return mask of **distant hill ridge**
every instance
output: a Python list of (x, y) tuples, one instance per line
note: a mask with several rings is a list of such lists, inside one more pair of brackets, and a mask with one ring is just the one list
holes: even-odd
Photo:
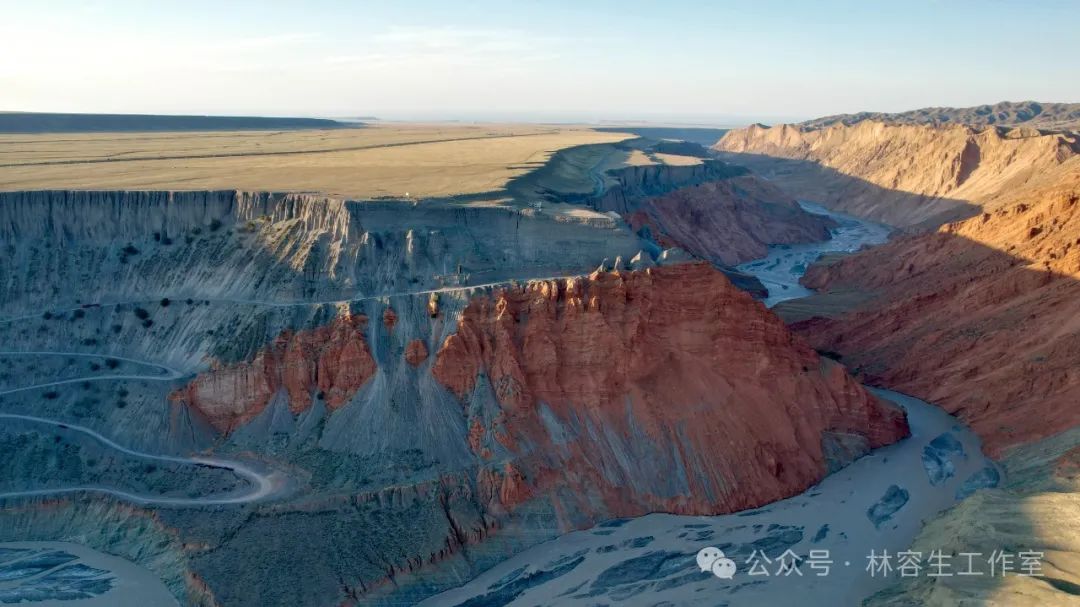
[(35, 113), (31, 112), (0, 112), (0, 133), (67, 133), (92, 132), (190, 131), (293, 129), (317, 129), (350, 128), (363, 125), (357, 123), (346, 123), (328, 119), (283, 117), (169, 115), (119, 114)]
[(1047, 130), (1080, 130), (1080, 103), (1041, 103), (1033, 101), (1003, 102), (992, 105), (983, 105), (965, 108), (933, 107), (897, 113), (863, 112), (822, 117), (803, 122), (800, 126), (815, 129), (841, 124), (850, 126), (867, 120), (898, 124), (941, 124), (952, 123), (973, 126), (1024, 126)]

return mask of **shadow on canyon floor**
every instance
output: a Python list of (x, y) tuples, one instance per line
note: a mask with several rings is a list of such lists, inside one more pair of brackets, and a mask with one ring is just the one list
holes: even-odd
[[(1004, 486), (976, 496), (930, 524), (917, 545), (961, 553), (1000, 550), (1043, 550), (1052, 562), (1044, 578), (1033, 578), (1018, 590), (1018, 581), (987, 577), (935, 582), (985, 605), (1006, 596), (1010, 601), (1033, 589), (1051, 604), (1067, 604), (1080, 590), (1080, 534), (1066, 506), (1080, 504), (1080, 430), (1080, 410), (1074, 405), (1080, 397), (1080, 376), (1075, 372), (1080, 349), (1080, 280), (1060, 270), (1064, 263), (1076, 264), (1080, 254), (1050, 253), (1045, 263), (949, 232), (903, 236), (881, 247), (821, 264), (807, 274), (809, 285), (823, 289), (817, 295), (779, 304), (774, 310), (819, 351), (844, 363), (854, 375), (867, 383), (907, 393), (936, 404), (968, 423), (983, 439), (985, 452), (1002, 462), (1008, 473)], [(894, 607), (915, 604), (898, 595), (871, 604)], [(908, 590), (928, 593), (927, 581)], [(1066, 482), (1058, 478), (1062, 469), (1073, 470)]]
[(846, 174), (813, 161), (784, 158), (759, 154), (724, 152), (716, 152), (720, 159), (749, 168), (760, 176), (770, 180), (797, 198), (819, 203), (832, 209), (893, 225), (904, 226), (906, 230), (918, 232), (932, 230), (942, 224), (975, 216), (982, 210), (980, 206), (968, 200), (929, 196), (883, 187), (866, 180)]

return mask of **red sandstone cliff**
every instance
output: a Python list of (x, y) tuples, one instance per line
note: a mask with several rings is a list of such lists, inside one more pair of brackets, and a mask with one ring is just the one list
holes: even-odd
[(959, 223), (945, 225), (936, 233), (906, 238), (826, 266), (813, 266), (804, 279), (806, 285), (835, 294), (853, 291), (876, 294), (872, 300), (835, 319), (817, 318), (792, 325), (816, 347), (840, 353), (848, 367), (870, 380), (935, 402), (967, 422), (983, 437), (989, 453), (998, 457), (1009, 446), (1031, 442), (1080, 424), (1080, 372), (1076, 365), (1080, 350), (1080, 170), (1061, 177), (1054, 187), (1018, 192), (1012, 204)]
[(346, 403), (375, 372), (375, 364), (363, 336), (362, 330), (367, 320), (363, 315), (344, 315), (336, 318), (329, 324), (310, 330), (283, 333), (256, 354), (253, 360), (229, 364), (217, 364), (170, 397), (175, 402), (183, 402), (202, 413), (218, 431), (228, 432), (254, 418), (265, 409), (274, 394), (283, 389), (287, 395), (291, 412), (296, 413), (310, 408), (313, 397), (325, 399), (327, 407), (332, 410)]
[(826, 470), (822, 433), (857, 434), (872, 448), (896, 441), (908, 432), (901, 412), (871, 396), (837, 365), (822, 360), (762, 306), (707, 264), (688, 264), (627, 273), (596, 273), (587, 278), (536, 282), (473, 299), (461, 316), (458, 332), (445, 339), (432, 369), (436, 378), (465, 401), (472, 401), (482, 373), (494, 392), (499, 407), (485, 412), (469, 406), (470, 447), (484, 460), (506, 453), (511, 459), (486, 482), (504, 508), (541, 495), (553, 499), (569, 521), (590, 519), (590, 513), (626, 516), (657, 510), (701, 514), (733, 511), (755, 506), (797, 493), (822, 478)]
[(808, 213), (801, 209), (792, 198), (771, 184), (753, 175), (744, 175), (680, 189), (642, 201), (635, 212), (625, 215), (635, 232), (646, 226), (664, 247), (677, 246), (712, 262), (727, 265), (735, 265), (766, 255), (769, 244), (790, 244), (822, 241), (829, 238), (829, 228), (834, 225), (830, 219)]

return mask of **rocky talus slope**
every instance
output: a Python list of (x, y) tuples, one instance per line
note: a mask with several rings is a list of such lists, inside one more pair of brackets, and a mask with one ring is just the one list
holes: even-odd
[(834, 209), (900, 227), (930, 230), (945, 222), (968, 217), (1004, 204), (1017, 190), (1056, 183), (1058, 173), (1077, 167), (1080, 148), (1076, 134), (1060, 133), (1044, 134), (1031, 129), (947, 125), (889, 124), (868, 120), (850, 126), (838, 125), (817, 129), (784, 124), (770, 128), (757, 125), (728, 132), (713, 148), (726, 158), (755, 170), (795, 196), (817, 202)]
[[(905, 436), (905, 419), (791, 334), (779, 320), (707, 263), (653, 266), (652, 247), (617, 218), (581, 207), (571, 212), (433, 204), (359, 203), (306, 195), (229, 192), (32, 192), (0, 194), (0, 336), (9, 352), (0, 355), (0, 412), (79, 424), (131, 449), (181, 456), (211, 453), (272, 471), (278, 484), (268, 502), (177, 507), (132, 506), (100, 493), (0, 500), (0, 539), (67, 539), (130, 558), (159, 574), (183, 604), (407, 605), (472, 576), (524, 547), (602, 519), (662, 510), (701, 514), (732, 511), (796, 493), (868, 449)], [(107, 471), (96, 454), (109, 446), (89, 438), (65, 460), (30, 461), (20, 468), (42, 474), (58, 464), (107, 480), (140, 461), (113, 449)], [(160, 470), (120, 489), (149, 493), (177, 490)], [(23, 421), (1, 436), (42, 434), (33, 421)], [(12, 490), (39, 488), (30, 474), (9, 478)], [(193, 490), (222, 482), (209, 474)], [(610, 270), (583, 275), (606, 262)]]
[(1075, 604), (1080, 582), (1080, 531), (1075, 524), (1078, 495), (1076, 454), (1080, 448), (1080, 412), (1075, 405), (1080, 395), (1080, 323), (1080, 171), (1059, 174), (1054, 186), (1021, 189), (1004, 205), (962, 222), (947, 224), (934, 233), (903, 237), (879, 248), (811, 267), (803, 282), (823, 292), (799, 306), (811, 310), (815, 299), (841, 299), (848, 293), (863, 294), (851, 310), (794, 323), (793, 328), (821, 351), (830, 351), (863, 379), (935, 402), (971, 425), (983, 439), (986, 452), (1002, 460), (1008, 482), (1001, 488), (976, 495), (925, 529), (916, 548), (949, 548), (955, 551), (1030, 550), (1045, 551), (1045, 578), (919, 580), (875, 598), (873, 605), (917, 605), (990, 604), (994, 605)]

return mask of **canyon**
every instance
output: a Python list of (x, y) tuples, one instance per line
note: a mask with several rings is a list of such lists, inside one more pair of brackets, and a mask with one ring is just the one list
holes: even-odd
[[(198, 605), (330, 604), (409, 605), (451, 588), (532, 545), (611, 519), (662, 511), (688, 515), (733, 513), (796, 495), (867, 453), (909, 435), (903, 410), (859, 386), (841, 366), (817, 353), (734, 281), (755, 282), (731, 266), (765, 254), (768, 246), (825, 240), (835, 224), (741, 167), (701, 156), (700, 146), (675, 146), (604, 133), (601, 141), (557, 150), (522, 177), (495, 166), (488, 182), (504, 181), (499, 191), (452, 198), (363, 199), (294, 191), (194, 190), (19, 190), (0, 193), (2, 379), (0, 407), (11, 422), (4, 437), (21, 464), (0, 495), (1, 539), (12, 542), (72, 542), (132, 561), (159, 578), (178, 603)], [(75, 479), (71, 485), (42, 484), (40, 478)], [(421, 140), (394, 149), (440, 145)], [(302, 151), (315, 159), (340, 151)], [(141, 179), (156, 180), (153, 161)], [(265, 570), (289, 572), (268, 581)], [(574, 129), (570, 141), (592, 136)]]
[(976, 215), (983, 210), (993, 210), (1026, 189), (1051, 186), (1076, 168), (1080, 146), (1074, 132), (1046, 133), (1023, 127), (987, 127), (953, 124), (941, 126), (882, 122), (867, 119), (848, 127), (841, 124), (817, 128), (795, 125), (753, 126), (729, 132), (714, 147), (724, 158), (752, 168), (789, 192), (834, 209), (910, 230), (931, 230), (943, 223)]
[[(1080, 184), (1074, 132), (1044, 133), (955, 125), (933, 126), (874, 122), (872, 118), (846, 126), (750, 128), (718, 143), (725, 158), (756, 157), (759, 168), (810, 161), (821, 180), (808, 186), (808, 198), (833, 184), (848, 183), (855, 199), (839, 205), (864, 216), (885, 219), (907, 230), (885, 245), (847, 256), (827, 256), (808, 269), (801, 284), (817, 293), (805, 299), (779, 303), (777, 312), (819, 351), (844, 363), (861, 381), (898, 390), (936, 403), (966, 422), (981, 436), (987, 453), (1001, 462), (1006, 480), (1001, 487), (984, 491), (928, 524), (914, 544), (925, 553), (949, 543), (955, 551), (988, 552), (1006, 546), (1024, 546), (1046, 554), (1048, 571), (1042, 578), (1018, 576), (995, 580), (912, 579), (867, 601), (868, 605), (1074, 604), (1079, 543), (1069, 510), (1076, 505), (1072, 460), (1076, 445), (1075, 376), (1077, 239), (1076, 213)], [(798, 195), (811, 170), (777, 168), (774, 180)]]
[[(586, 604), (654, 599), (675, 604), (803, 599), (806, 604), (949, 605), (962, 601), (1066, 605), (1075, 594), (1080, 537), (1071, 521), (1077, 490), (1076, 278), (1080, 275), (1080, 144), (1069, 130), (1040, 130), (1038, 115), (1060, 127), (1070, 109), (1047, 106), (869, 116), (730, 130), (710, 148), (609, 129), (404, 126), (292, 133), (262, 141), (258, 132), (224, 136), (231, 149), (217, 167), (197, 134), (184, 134), (185, 157), (165, 159), (171, 135), (123, 135), (61, 150), (48, 134), (30, 146), (45, 164), (0, 168), (0, 331), (6, 346), (0, 354), (0, 446), (14, 465), (0, 489), (0, 542), (57, 558), (70, 542), (98, 574), (89, 589), (108, 600), (113, 575), (129, 575), (182, 605), (407, 605)], [(694, 566), (693, 554), (711, 542), (743, 560), (756, 551), (833, 549), (857, 561), (861, 549), (1042, 550), (1047, 576), (978, 580), (868, 580), (853, 568), (839, 574), (842, 591), (814, 580), (724, 583)], [(290, 169), (265, 180), (281, 190), (245, 188), (280, 155)], [(355, 176), (335, 171), (340, 162), (356, 163)]]

